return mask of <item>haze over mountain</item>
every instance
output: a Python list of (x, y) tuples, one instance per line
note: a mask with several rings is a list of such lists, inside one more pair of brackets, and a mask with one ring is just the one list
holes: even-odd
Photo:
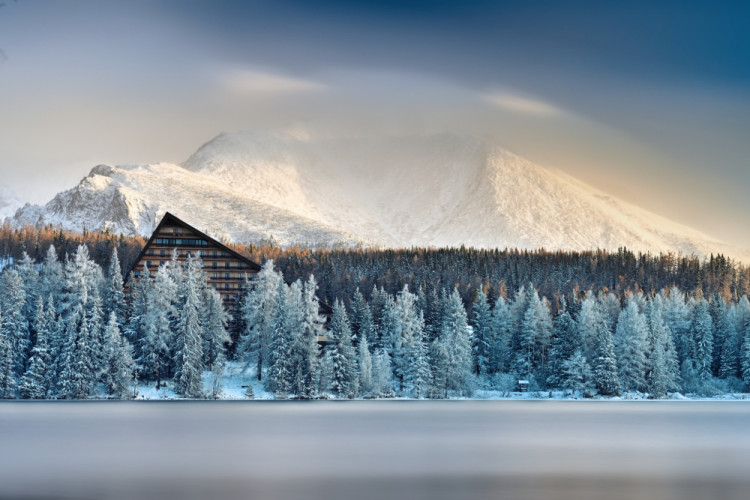
[(165, 163), (137, 166), (98, 166), (74, 188), (61, 193), (43, 207), (26, 205), (11, 220), (16, 224), (52, 224), (78, 230), (106, 228), (121, 233), (149, 235), (165, 210), (218, 237), (242, 243), (272, 240), (280, 244), (407, 247), (412, 246), (453, 246), (538, 248), (576, 250), (628, 248), (643, 251), (706, 255), (717, 252), (748, 261), (750, 253), (617, 199), (561, 173), (542, 168), (496, 146), (473, 137), (453, 135), (316, 139), (303, 130), (298, 132), (221, 134), (201, 147), (181, 166)]
[(0, 184), (0, 219), (12, 216), (15, 212), (22, 204), (22, 203), (9, 187), (1, 183)]

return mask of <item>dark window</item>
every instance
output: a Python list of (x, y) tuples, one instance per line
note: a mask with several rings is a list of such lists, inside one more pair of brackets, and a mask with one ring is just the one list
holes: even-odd
[(212, 268), (215, 268), (213, 269), (217, 268), (217, 263), (215, 262), (212, 263)]
[(230, 278), (230, 273), (225, 273), (225, 278), (228, 279)]
[(153, 249), (149, 249), (148, 254), (150, 255), (154, 255), (154, 251)]
[(230, 262), (225, 262), (225, 266), (224, 267), (228, 269), (229, 267), (230, 269)]
[(151, 267), (152, 263), (153, 262), (149, 260), (149, 261), (146, 262), (146, 265), (149, 267)]
[(229, 284), (225, 284), (225, 289), (229, 289), (230, 285)]
[(160, 249), (160, 254), (161, 256), (165, 256), (165, 251), (163, 248), (161, 251)]

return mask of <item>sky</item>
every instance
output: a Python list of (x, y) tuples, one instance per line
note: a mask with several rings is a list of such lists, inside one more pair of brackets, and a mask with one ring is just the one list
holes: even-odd
[(74, 186), (96, 164), (180, 162), (220, 132), (278, 129), (302, 124), (322, 134), (422, 134), (450, 132), (480, 136), (549, 169), (559, 169), (625, 200), (735, 244), (750, 248), (750, 23), (750, 2), (640, 1), (379, 1), (106, 1), (0, 0), (0, 179), (25, 201), (46, 202), (58, 191)]

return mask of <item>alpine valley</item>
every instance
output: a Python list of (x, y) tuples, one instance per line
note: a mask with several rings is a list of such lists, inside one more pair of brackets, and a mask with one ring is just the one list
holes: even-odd
[(79, 231), (108, 229), (115, 233), (149, 235), (166, 210), (221, 240), (245, 244), (263, 242), (290, 245), (341, 247), (365, 246), (386, 247), (465, 247), (580, 250), (627, 248), (651, 253), (672, 252), (702, 256), (719, 253), (750, 262), (750, 251), (734, 247), (608, 195), (565, 174), (540, 167), (490, 143), (472, 137), (453, 135), (320, 139), (301, 132), (221, 134), (201, 147), (181, 165), (162, 163), (144, 165), (96, 166), (76, 187), (60, 193), (43, 206), (25, 204), (10, 220), (13, 225), (52, 225)]

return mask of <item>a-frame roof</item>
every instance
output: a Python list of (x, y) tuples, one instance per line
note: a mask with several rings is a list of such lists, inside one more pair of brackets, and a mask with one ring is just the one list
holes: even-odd
[(145, 255), (149, 247), (157, 236), (161, 228), (166, 225), (182, 227), (190, 231), (197, 236), (204, 239), (214, 246), (247, 265), (251, 269), (256, 272), (261, 271), (261, 266), (251, 260), (247, 257), (237, 252), (183, 221), (169, 212), (166, 212), (141, 251), (134, 262), (126, 277), (130, 275), (141, 260)]

